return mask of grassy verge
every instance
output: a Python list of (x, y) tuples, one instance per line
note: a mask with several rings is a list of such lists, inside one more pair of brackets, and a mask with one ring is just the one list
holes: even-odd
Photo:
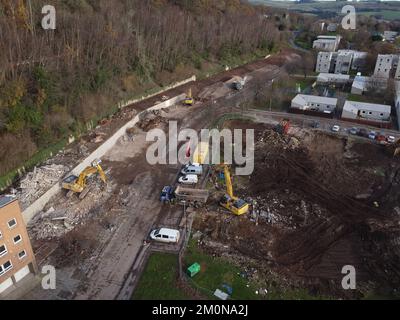
[(256, 294), (256, 290), (255, 286), (239, 275), (242, 270), (228, 262), (223, 258), (213, 257), (202, 252), (197, 246), (196, 240), (190, 240), (184, 260), (187, 267), (196, 262), (200, 264), (201, 270), (198, 274), (191, 279), (189, 279), (189, 283), (195, 288), (211, 299), (217, 299), (213, 294), (217, 288), (226, 292), (226, 289), (222, 286), (225, 284), (232, 288), (231, 299), (253, 300), (260, 299), (260, 296)]
[(150, 257), (140, 279), (137, 287), (132, 297), (135, 300), (179, 300), (190, 299), (176, 286), (177, 272), (178, 267), (177, 262), (177, 256), (173, 254), (153, 253)]
[(297, 44), (297, 46), (306, 50), (311, 50), (312, 48), (312, 44), (306, 41), (301, 40), (299, 39), (295, 39), (294, 42), (296, 46)]

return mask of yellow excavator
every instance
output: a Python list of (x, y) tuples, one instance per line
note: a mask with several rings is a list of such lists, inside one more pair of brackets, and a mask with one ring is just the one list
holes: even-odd
[(68, 190), (67, 197), (71, 197), (75, 193), (79, 194), (79, 199), (83, 199), (87, 195), (90, 190), (90, 187), (87, 187), (86, 182), (87, 178), (96, 173), (98, 173), (102, 181), (106, 184), (106, 176), (101, 166), (100, 167), (101, 160), (96, 160), (92, 162), (92, 166), (87, 167), (80, 173), (79, 177), (72, 175), (63, 180), (62, 184), (62, 188)]
[(192, 95), (192, 89), (190, 88), (186, 98), (184, 101), (184, 105), (187, 106), (193, 106), (194, 102), (194, 99)]
[(249, 209), (249, 205), (244, 200), (237, 197), (233, 195), (233, 189), (231, 177), (228, 165), (226, 164), (222, 164), (222, 166), (224, 170), (224, 174), (226, 186), (226, 189), (227, 193), (222, 197), (220, 201), (220, 205), (228, 210), (235, 215), (241, 215), (247, 213)]

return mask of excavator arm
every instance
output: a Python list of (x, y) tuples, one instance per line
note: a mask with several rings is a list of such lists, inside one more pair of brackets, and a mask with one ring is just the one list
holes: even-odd
[(228, 165), (224, 164), (224, 173), (226, 185), (227, 194), (232, 198), (234, 197), (233, 193), (233, 189), (231, 177)]
[(106, 176), (101, 166), (98, 163), (97, 167), (97, 170), (99, 174), (102, 181), (106, 184), (107, 182)]

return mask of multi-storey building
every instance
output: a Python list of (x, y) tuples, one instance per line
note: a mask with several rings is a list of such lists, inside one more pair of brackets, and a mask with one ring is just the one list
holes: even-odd
[(31, 273), (37, 273), (37, 266), (22, 214), (16, 197), (12, 196), (0, 196), (0, 297), (13, 290), (24, 277)]
[(379, 54), (377, 58), (374, 74), (377, 77), (385, 78), (389, 78), (390, 77), (397, 66), (399, 59), (400, 58), (396, 55), (390, 54)]

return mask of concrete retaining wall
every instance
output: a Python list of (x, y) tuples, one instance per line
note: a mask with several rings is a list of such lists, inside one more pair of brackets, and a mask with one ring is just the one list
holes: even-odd
[[(70, 174), (77, 175), (88, 166), (96, 159), (101, 159), (117, 142), (121, 137), (125, 135), (127, 129), (136, 125), (139, 121), (140, 115), (149, 111), (167, 108), (180, 102), (186, 98), (186, 94), (182, 94), (158, 104), (143, 111), (136, 115), (133, 119), (128, 122), (115, 133), (98, 148), (94, 151), (76, 167), (72, 170)], [(26, 223), (28, 223), (35, 215), (41, 211), (50, 200), (54, 196), (61, 191), (61, 184), (58, 182), (26, 209), (23, 212), (23, 216)]]
[(118, 104), (118, 108), (120, 108), (120, 109), (125, 107), (136, 103), (152, 97), (157, 95), (161, 93), (169, 90), (183, 85), (193, 81), (196, 81), (196, 77), (194, 74), (193, 76), (189, 78), (179, 82), (173, 84), (166, 87), (164, 87), (160, 90), (152, 94), (145, 96), (143, 96), (140, 98), (129, 100), (125, 102), (121, 102)]

